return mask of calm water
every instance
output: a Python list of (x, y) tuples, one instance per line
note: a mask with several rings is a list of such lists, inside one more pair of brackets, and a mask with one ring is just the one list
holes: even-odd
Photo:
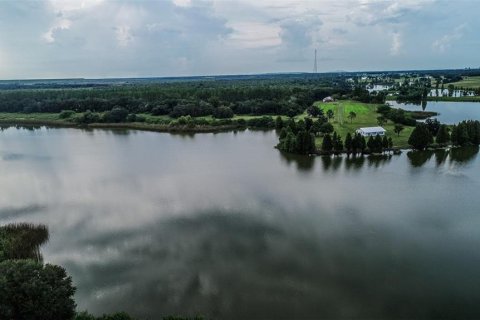
[(65, 265), (78, 288), (76, 297), (79, 307), (98, 313), (125, 310), (134, 315), (151, 319), (167, 314), (202, 314), (215, 319), (283, 319), (322, 318), (377, 319), (480, 318), (480, 196), (480, 160), (475, 150), (415, 154), (360, 160), (285, 157), (275, 150), (275, 132), (242, 132), (187, 136), (142, 132), (85, 131), (72, 129), (44, 129), (33, 131), (11, 128), (0, 133), (0, 222), (25, 221), (49, 224), (52, 239), (44, 249), (45, 261)]
[[(448, 124), (454, 124), (460, 122), (464, 120), (480, 120), (480, 103), (476, 102), (438, 102), (428, 101), (426, 106), (425, 111), (431, 111), (438, 112), (439, 116), (436, 117), (440, 122)], [(401, 104), (394, 101), (388, 101), (389, 104), (396, 108), (401, 108), (406, 110), (417, 111), (422, 111), (422, 106), (413, 104)]]

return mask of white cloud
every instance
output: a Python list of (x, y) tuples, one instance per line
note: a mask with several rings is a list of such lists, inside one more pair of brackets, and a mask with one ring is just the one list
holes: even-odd
[(229, 24), (233, 31), (229, 38), (234, 44), (244, 48), (256, 48), (276, 46), (280, 45), (282, 42), (280, 37), (281, 27), (275, 25), (252, 21), (250, 22), (242, 22)]
[(173, 2), (176, 6), (181, 7), (190, 7), (192, 4), (192, 0), (173, 0)]
[(120, 26), (116, 27), (116, 38), (120, 46), (125, 47), (129, 45), (134, 39), (133, 35), (130, 27), (125, 25), (126, 26)]
[(72, 23), (70, 20), (66, 19), (58, 19), (54, 24), (47, 32), (42, 35), (42, 37), (47, 43), (51, 43), (55, 42), (55, 34), (57, 31), (70, 29)]
[(398, 32), (394, 32), (392, 36), (392, 41), (390, 49), (390, 53), (395, 56), (400, 54), (402, 46), (402, 41), (401, 34)]
[(358, 5), (352, 7), (350, 12), (347, 17), (353, 22), (358, 25), (363, 26), (373, 25), (385, 23), (398, 24), (403, 23), (408, 15), (416, 13), (435, 3), (435, 0), (394, 0), (390, 1), (378, 0), (360, 0)]
[(451, 33), (445, 35), (439, 39), (435, 41), (432, 45), (434, 49), (439, 51), (440, 52), (444, 52), (449, 48), (450, 48), (453, 42), (462, 38), (466, 25), (467, 24), (463, 23), (455, 28)]
[(105, 0), (49, 0), (50, 5), (56, 13), (65, 13), (78, 10), (87, 9), (98, 5), (102, 3)]

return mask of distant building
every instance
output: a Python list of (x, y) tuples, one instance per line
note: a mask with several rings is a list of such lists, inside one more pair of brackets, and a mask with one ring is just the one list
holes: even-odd
[(378, 136), (376, 135), (383, 136), (384, 136), (386, 132), (386, 131), (384, 128), (380, 127), (367, 127), (363, 128), (358, 128), (360, 129), (356, 130), (356, 133), (358, 133), (365, 137), (374, 136)]
[(336, 101), (330, 96), (329, 96), (323, 99), (324, 104), (325, 103), (332, 102)]

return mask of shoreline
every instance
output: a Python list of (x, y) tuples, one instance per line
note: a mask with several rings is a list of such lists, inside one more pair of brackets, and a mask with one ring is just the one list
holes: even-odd
[[(212, 133), (229, 132), (249, 130), (256, 131), (260, 131), (265, 130), (274, 132), (275, 128), (262, 128), (240, 127), (236, 125), (193, 127), (184, 126), (172, 127), (165, 125), (138, 123), (95, 123), (84, 125), (80, 125), (65, 121), (21, 120), (16, 121), (10, 120), (0, 120), (0, 126), (42, 126), (56, 128), (91, 129), (104, 129), (127, 130), (133, 130), (153, 132), (179, 134), (193, 134)], [(306, 156), (336, 156), (345, 154), (350, 155), (346, 151), (337, 153), (331, 152), (324, 152), (318, 149), (316, 152)], [(411, 146), (397, 146), (385, 151), (396, 155), (405, 151), (412, 150)], [(429, 147), (425, 150), (442, 150), (451, 148), (452, 146)], [(363, 156), (374, 155), (386, 155), (365, 152), (357, 154)]]
[[(95, 123), (80, 125), (66, 121), (54, 120), (36, 120), (32, 119), (18, 120), (8, 120), (0, 119), (0, 126), (43, 126), (61, 128), (93, 129), (107, 129), (130, 130), (148, 131), (152, 132), (171, 133), (210, 133), (232, 131), (249, 129), (253, 129), (246, 126), (241, 128), (237, 125), (202, 126), (189, 127), (188, 125), (180, 126), (174, 126), (155, 124), (149, 124), (137, 122), (127, 123)], [(271, 128), (263, 128), (267, 129), (275, 130)]]

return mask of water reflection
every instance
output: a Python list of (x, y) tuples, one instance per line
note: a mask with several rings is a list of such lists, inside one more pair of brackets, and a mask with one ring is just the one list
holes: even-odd
[(431, 159), (434, 154), (437, 167), (445, 163), (448, 158), (451, 163), (466, 164), (476, 159), (479, 150), (479, 146), (469, 146), (467, 147), (459, 147), (453, 148), (446, 150), (442, 149), (431, 151), (433, 150), (417, 151), (411, 151), (407, 152), (407, 156), (410, 162), (413, 167), (420, 167), (424, 165)]
[(449, 151), (444, 149), (438, 149), (440, 150), (435, 150), (434, 153), (437, 167), (441, 166), (447, 160), (449, 153)]
[(434, 153), (433, 151), (429, 150), (425, 150), (423, 151), (411, 151), (407, 152), (407, 156), (410, 161), (411, 165), (414, 167), (420, 167), (422, 166), (429, 161)]
[[(298, 222), (288, 225), (263, 219), (262, 215), (230, 212), (203, 212), (187, 217), (173, 218), (134, 233), (114, 235), (106, 242), (95, 237), (86, 239), (84, 245), (107, 251), (114, 242), (121, 241), (119, 258), (96, 263), (85, 270), (75, 265), (69, 265), (83, 285), (82, 293), (93, 293), (80, 297), (89, 302), (93, 311), (115, 310), (121, 306), (140, 316), (147, 317), (156, 314), (159, 303), (164, 313), (185, 314), (203, 314), (220, 319), (312, 319), (319, 314), (328, 319), (408, 319), (467, 318), (479, 314), (476, 302), (480, 295), (474, 286), (480, 284), (478, 278), (462, 280), (458, 285), (471, 294), (471, 299), (463, 300), (455, 291), (440, 297), (432, 293), (443, 289), (444, 283), (449, 281), (451, 264), (445, 263), (441, 268), (425, 272), (420, 266), (445, 259), (453, 252), (448, 247), (433, 254), (429, 247), (419, 248), (414, 239), (398, 239), (393, 231), (379, 225), (366, 225), (361, 220), (337, 234), (300, 230)], [(349, 209), (351, 215), (358, 215), (355, 209)], [(464, 259), (463, 263), (470, 263), (472, 259)], [(448, 300), (455, 303), (442, 303)]]
[(289, 165), (294, 164), (298, 171), (303, 171), (308, 172), (314, 169), (315, 161), (319, 161), (321, 164), (322, 171), (327, 172), (336, 172), (343, 168), (348, 171), (355, 170), (359, 170), (366, 166), (375, 168), (379, 168), (388, 163), (392, 159), (393, 155), (389, 154), (380, 155), (358, 156), (347, 155), (325, 156), (308, 156), (298, 155), (281, 152), (279, 152), (282, 161)]
[(466, 164), (472, 161), (476, 158), (479, 151), (479, 147), (477, 146), (467, 146), (469, 147), (455, 148), (450, 149), (450, 160), (457, 163)]
[(311, 171), (314, 167), (315, 160), (316, 156), (311, 156), (297, 155), (284, 152), (279, 152), (281, 159), (288, 165), (294, 164), (299, 171), (307, 171), (305, 172)]
[(186, 139), (167, 134), (131, 131), (127, 138), (112, 131), (63, 129), (28, 131), (10, 128), (0, 135), (0, 155), (33, 155), (0, 162), (0, 223), (19, 221), (47, 224), (51, 233), (51, 240), (44, 249), (45, 261), (65, 265), (77, 288), (76, 299), (80, 310), (88, 309), (97, 314), (123, 309), (143, 319), (157, 319), (166, 314), (204, 315), (215, 319), (379, 319), (480, 318), (480, 291), (479, 216), (480, 198), (476, 195), (480, 181), (478, 151), (436, 151), (428, 168), (428, 160), (411, 175), (412, 155), (369, 157), (290, 157), (273, 148), (278, 139), (274, 132), (257, 132), (202, 134)]

